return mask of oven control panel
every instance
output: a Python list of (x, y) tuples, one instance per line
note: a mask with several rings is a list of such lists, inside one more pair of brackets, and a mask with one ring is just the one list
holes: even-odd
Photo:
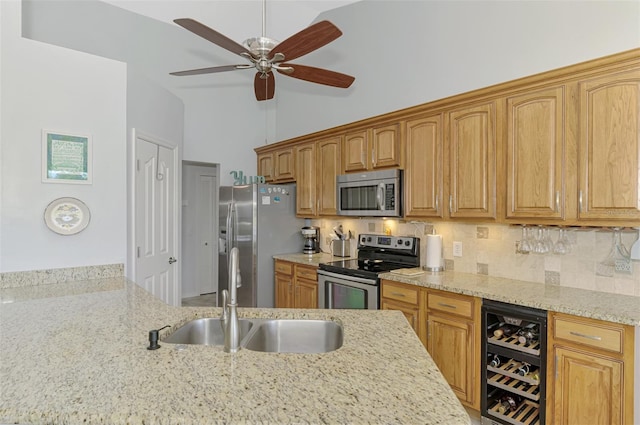
[(408, 236), (403, 237), (401, 236), (393, 236), (370, 234), (361, 234), (359, 237), (359, 242), (358, 247), (387, 248), (406, 250), (413, 250), (415, 245), (419, 243), (419, 239), (414, 237)]

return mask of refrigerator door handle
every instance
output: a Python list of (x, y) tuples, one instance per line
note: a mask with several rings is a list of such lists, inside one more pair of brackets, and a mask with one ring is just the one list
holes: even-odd
[(225, 254), (230, 252), (230, 250), (232, 247), (233, 231), (232, 227), (233, 201), (230, 201), (228, 205), (227, 211), (226, 224), (226, 240)]

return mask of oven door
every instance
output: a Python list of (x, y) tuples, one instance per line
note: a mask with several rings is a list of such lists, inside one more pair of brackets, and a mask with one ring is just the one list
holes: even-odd
[(325, 309), (379, 309), (379, 287), (377, 279), (369, 279), (356, 277), (319, 270), (318, 273), (318, 307)]

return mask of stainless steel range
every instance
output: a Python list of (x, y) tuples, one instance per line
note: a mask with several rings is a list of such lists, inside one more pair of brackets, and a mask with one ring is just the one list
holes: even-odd
[(358, 250), (357, 259), (348, 259), (320, 264), (318, 272), (318, 308), (355, 309), (379, 309), (379, 274), (401, 268), (420, 267), (420, 239), (415, 237), (403, 237), (369, 234), (361, 234), (358, 239)]

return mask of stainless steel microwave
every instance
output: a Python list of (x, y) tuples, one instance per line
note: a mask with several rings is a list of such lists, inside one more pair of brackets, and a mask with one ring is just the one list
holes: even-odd
[(387, 170), (348, 174), (337, 176), (337, 215), (368, 217), (372, 216), (383, 217), (402, 217), (402, 170)]

